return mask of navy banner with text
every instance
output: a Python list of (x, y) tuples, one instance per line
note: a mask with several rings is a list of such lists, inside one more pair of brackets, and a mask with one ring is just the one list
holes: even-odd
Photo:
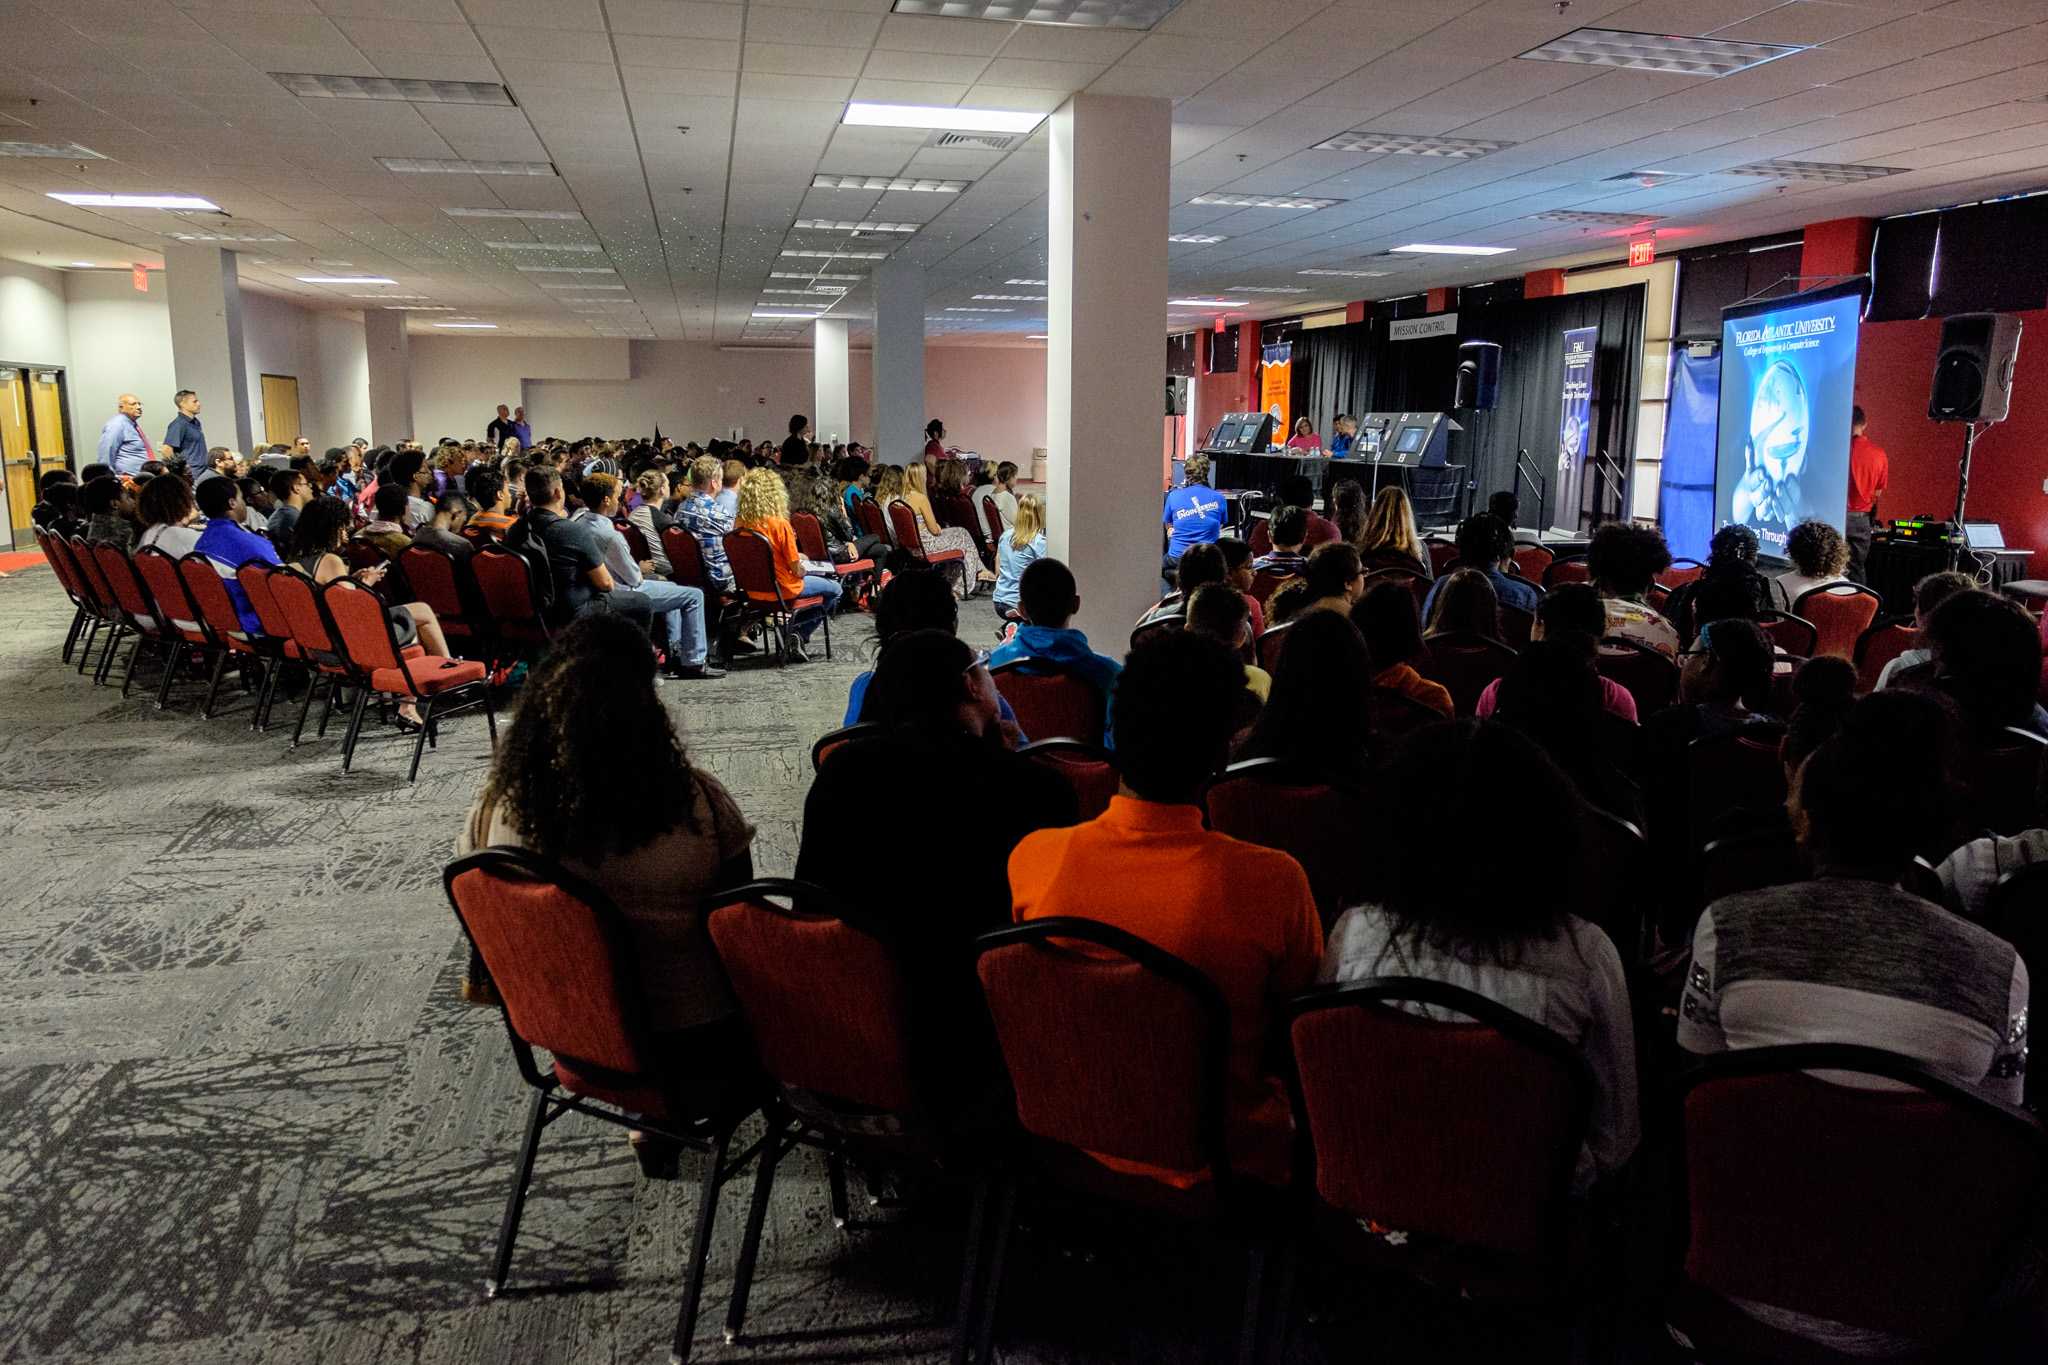
[(1562, 366), (1562, 406), (1557, 457), (1551, 483), (1550, 522), (1555, 526), (1577, 531), (1580, 523), (1583, 485), (1588, 452), (1594, 438), (1590, 425), (1599, 328), (1595, 326), (1565, 330)]

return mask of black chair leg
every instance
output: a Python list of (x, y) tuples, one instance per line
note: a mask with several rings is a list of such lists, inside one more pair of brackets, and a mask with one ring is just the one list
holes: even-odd
[(1252, 1242), (1246, 1253), (1246, 1282), (1237, 1356), (1239, 1365), (1256, 1365), (1260, 1354), (1262, 1313), (1271, 1248), (1263, 1239)]
[(436, 698), (430, 697), (426, 701), (425, 708), (421, 715), (421, 722), (416, 741), (407, 780), (410, 784), (415, 781), (427, 742), (432, 734), (434, 725), (434, 709)]
[(316, 737), (323, 739), (342, 688), (343, 679), (339, 674), (332, 676), (316, 731)]
[(995, 1175), (991, 1171), (977, 1180), (971, 1206), (964, 1248), (960, 1292), (956, 1315), (951, 1365), (967, 1365), (977, 1325), (976, 1311), (980, 1302), (980, 1274), (985, 1257), (987, 1230), (987, 1211)]
[(999, 1176), (999, 1195), (989, 1247), (985, 1285), (981, 1297), (981, 1310), (975, 1330), (975, 1361), (985, 1365), (993, 1360), (993, 1343), (999, 1307), (1007, 1249), (1013, 1230), (1018, 1187), (1014, 1176)]
[(685, 1269), (685, 1288), (679, 1311), (676, 1333), (670, 1356), (671, 1365), (687, 1365), (692, 1347), (706, 1264), (726, 1158), (733, 1131), (728, 1126), (719, 1133), (707, 1157), (704, 1177), (700, 1185), (699, 1204), (689, 1262)]
[(847, 1226), (850, 1217), (845, 1165), (843, 1157), (835, 1152), (828, 1154), (828, 1177), (832, 1220), (835, 1227), (843, 1229)]
[(205, 701), (202, 708), (202, 720), (212, 718), (220, 686), (223, 679), (230, 651), (223, 647), (217, 653)]
[(90, 658), (92, 645), (97, 638), (103, 622), (100, 618), (94, 616), (89, 623), (77, 656), (77, 674), (83, 676)]
[(491, 1270), (484, 1283), (485, 1297), (495, 1297), (505, 1284), (525, 1198), (531, 1180), (540, 1138), (548, 1119), (546, 1113), (547, 1095), (536, 1088), (512, 1187), (503, 1217)]
[(368, 687), (360, 687), (344, 734), (342, 754), (344, 774), (351, 770), (353, 754), (361, 732), (369, 695)]
[(300, 706), (299, 713), (292, 737), (290, 747), (296, 749), (302, 741), (303, 731), (316, 695), (320, 690), (320, 675), (316, 672), (308, 672), (306, 692)]
[(173, 684), (185, 664), (189, 646), (181, 640), (164, 642), (166, 659), (154, 708), (160, 711), (166, 709)]
[(726, 1343), (731, 1344), (738, 1340), (742, 1332), (764, 1224), (777, 1166), (782, 1153), (781, 1138), (784, 1128), (780, 1121), (771, 1121), (762, 1145), (743, 1238), (735, 1270), (735, 1276), (727, 1311), (724, 1333)]
[(73, 619), (62, 646), (60, 661), (69, 664), (73, 658), (74, 650), (85, 624), (88, 614), (84, 607), (78, 607), (75, 611)]
[(275, 657), (265, 657), (263, 679), (259, 689), (254, 710), (251, 717), (250, 728), (260, 734), (267, 729), (271, 706), (283, 667), (282, 661)]
[(484, 707), (486, 713), (488, 730), (491, 749), (495, 752), (497, 737), (494, 700), (491, 695), (488, 681), (485, 682)]

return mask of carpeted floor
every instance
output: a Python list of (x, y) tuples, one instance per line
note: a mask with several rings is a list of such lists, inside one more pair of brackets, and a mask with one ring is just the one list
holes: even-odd
[[(482, 718), (458, 718), (409, 788), (404, 740), (370, 739), (345, 777), (334, 738), (287, 750), (288, 731), (249, 732), (244, 698), (211, 722), (199, 719), (196, 689), (180, 688), (166, 711), (81, 678), (57, 656), (71, 608), (45, 569), (0, 580), (0, 1056), (0, 1360), (148, 1365), (665, 1361), (696, 1197), (691, 1160), (680, 1183), (645, 1182), (615, 1132), (573, 1115), (548, 1131), (507, 1294), (488, 1303), (479, 1294), (526, 1106), (496, 1015), (458, 1002), (459, 936), (437, 878), (488, 760)], [(697, 1342), (699, 1360), (943, 1360), (959, 1265), (964, 1202), (946, 1193), (872, 1209), (856, 1193), (854, 1228), (831, 1226), (822, 1162), (805, 1151), (783, 1163), (743, 1343), (728, 1347), (720, 1333), (746, 1185), (725, 1194)], [(1012, 1256), (1001, 1358), (1014, 1362), (1225, 1359), (1241, 1283), (1235, 1259), (1188, 1238), (1086, 1237), (1028, 1225)], [(839, 624), (837, 661), (665, 687), (693, 758), (722, 778), (759, 830), (755, 861), (762, 874), (787, 874), (794, 860), (811, 740), (836, 725), (870, 630), (857, 616)], [(1386, 1358), (1464, 1358), (1395, 1295), (1369, 1335)], [(876, 845), (901, 845), (904, 812), (876, 813)], [(1320, 1359), (1324, 1349), (1297, 1333), (1293, 1356)], [(1473, 1354), (1528, 1356), (1505, 1341)]]

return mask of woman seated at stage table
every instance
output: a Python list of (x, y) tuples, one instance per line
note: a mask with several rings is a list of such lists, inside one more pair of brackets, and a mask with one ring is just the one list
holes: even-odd
[(1373, 504), (1357, 544), (1368, 571), (1394, 567), (1412, 570), (1433, 578), (1429, 555), (1422, 545), (1415, 524), (1412, 505), (1403, 489), (1397, 486), (1382, 488)]
[(1290, 438), (1287, 443), (1287, 450), (1305, 453), (1313, 452), (1320, 453), (1322, 449), (1322, 442), (1309, 418), (1305, 416), (1295, 419)]

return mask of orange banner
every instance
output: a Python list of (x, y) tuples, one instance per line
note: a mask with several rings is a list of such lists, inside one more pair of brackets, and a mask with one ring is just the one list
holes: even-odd
[(1291, 434), (1291, 358), (1279, 362), (1267, 361), (1261, 366), (1261, 408), (1275, 419), (1273, 441), (1284, 446)]

